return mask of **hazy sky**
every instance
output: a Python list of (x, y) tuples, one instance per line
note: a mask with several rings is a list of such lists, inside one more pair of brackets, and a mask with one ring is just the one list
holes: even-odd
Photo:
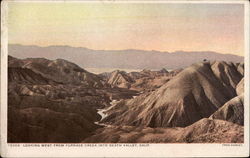
[(244, 50), (244, 8), (243, 4), (169, 4), (165, 3), (161, 4), (150, 4), (142, 3), (138, 4), (128, 3), (119, 4), (115, 3), (20, 3), (14, 2), (9, 4), (9, 43), (46, 46), (51, 45), (66, 45), (91, 48), (92, 49), (131, 49), (156, 50), (173, 52), (178, 50), (191, 51), (212, 51), (242, 55)]

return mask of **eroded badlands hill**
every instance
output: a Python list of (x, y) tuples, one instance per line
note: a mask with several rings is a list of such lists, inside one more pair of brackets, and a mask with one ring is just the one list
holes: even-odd
[(231, 122), (236, 123), (240, 125), (244, 125), (244, 77), (238, 84), (236, 87), (236, 92), (238, 96), (237, 96), (233, 98), (227, 102), (214, 113), (210, 116), (210, 118), (217, 119), (226, 120)]
[(204, 62), (191, 65), (191, 66), (183, 70), (168, 82), (152, 93), (146, 93), (139, 96), (134, 99), (126, 100), (117, 103), (117, 105), (108, 111), (109, 116), (104, 119), (103, 122), (115, 125), (146, 126), (151, 127), (185, 127), (203, 118), (208, 117), (221, 107), (221, 106), (231, 99), (236, 96), (236, 87), (242, 78), (243, 77), (242, 73), (238, 71), (241, 66), (240, 64), (229, 63), (225, 62)]
[(102, 87), (103, 85), (99, 76), (96, 75), (88, 72), (75, 64), (65, 60), (61, 59), (54, 60), (50, 60), (43, 58), (29, 58), (21, 60), (13, 57), (9, 57), (8, 66), (11, 67), (19, 67), (29, 69), (38, 74), (42, 75), (42, 76), (55, 81), (58, 82), (66, 84), (80, 84), (83, 86)]
[(9, 57), (8, 80), (8, 142), (33, 142), (37, 143), (42, 142), (79, 142), (83, 139), (91, 135), (91, 133), (101, 127), (93, 123), (101, 119), (101, 116), (97, 113), (97, 109), (106, 107), (110, 105), (111, 97), (116, 99), (127, 98), (132, 98), (137, 92), (119, 88), (113, 89), (107, 88), (99, 76), (90, 73), (74, 64), (64, 60), (58, 60), (52, 61), (44, 59), (26, 59), (22, 60), (11, 57)]
[(104, 79), (102, 80), (106, 81), (112, 87), (116, 87), (125, 88), (142, 92), (155, 90), (156, 89), (160, 87), (167, 82), (174, 76), (178, 74), (182, 69), (172, 70), (174, 71), (169, 72), (165, 69), (163, 69), (158, 71), (154, 71), (143, 69), (145, 70), (143, 70), (139, 72), (133, 72), (125, 73), (127, 72), (117, 70), (110, 73), (104, 73), (99, 75)]
[[(20, 142), (24, 143), (29, 142), (38, 143), (42, 142), (65, 143), (87, 142), (102, 143), (106, 142), (141, 143), (174, 143), (178, 142), (183, 143), (243, 143), (244, 105), (244, 64), (240, 63), (220, 62), (205, 62), (194, 64), (182, 70), (179, 69), (169, 72), (163, 69), (159, 71), (144, 70), (140, 72), (132, 72), (128, 73), (119, 71), (97, 75), (88, 72), (73, 63), (61, 59), (55, 60), (49, 60), (41, 58), (36, 58), (20, 59), (9, 57), (8, 80), (8, 142)], [(98, 114), (98, 109), (108, 108), (109, 110), (105, 112), (108, 116), (101, 121), (102, 124), (94, 123), (101, 120), (101, 115)], [(109, 102), (116, 101), (112, 107)]]
[(214, 113), (210, 116), (210, 118), (217, 119), (225, 120), (228, 121), (239, 124), (240, 125), (244, 125), (244, 95), (242, 94), (239, 96), (235, 97), (229, 101), (227, 102), (220, 108)]

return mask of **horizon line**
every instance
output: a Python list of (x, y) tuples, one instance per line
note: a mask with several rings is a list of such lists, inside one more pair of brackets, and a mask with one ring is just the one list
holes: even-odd
[(243, 55), (238, 55), (230, 53), (223, 53), (215, 51), (209, 50), (204, 50), (190, 51), (180, 50), (176, 50), (171, 52), (163, 50), (158, 50), (150, 49), (152, 50), (142, 49), (129, 48), (123, 49), (94, 49), (87, 47), (83, 46), (79, 46), (63, 45), (46, 45), (48, 46), (43, 45), (27, 44), (29, 45), (24, 44), (14, 43), (8, 43), (8, 47), (10, 45), (18, 45), (20, 46), (33, 47), (31, 46), (36, 47), (44, 48), (53, 47), (67, 47), (76, 48), (80, 48), (96, 51), (126, 51), (130, 50), (143, 51), (151, 52), (168, 53), (176, 53), (180, 52), (189, 53), (202, 53), (207, 52), (220, 54), (225, 55), (230, 55), (244, 57), (244, 55), (242, 56)]

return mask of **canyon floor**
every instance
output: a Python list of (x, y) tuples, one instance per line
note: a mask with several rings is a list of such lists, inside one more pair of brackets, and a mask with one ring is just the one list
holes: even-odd
[(64, 59), (50, 60), (43, 58), (33, 58), (19, 59), (9, 55), (8, 60), (8, 142), (13, 143), (243, 143), (244, 137), (244, 63), (217, 61), (202, 61), (181, 69), (180, 68), (169, 71), (165, 69), (154, 71), (145, 69), (139, 72), (127, 72), (118, 70), (99, 74), (93, 74), (73, 63)]

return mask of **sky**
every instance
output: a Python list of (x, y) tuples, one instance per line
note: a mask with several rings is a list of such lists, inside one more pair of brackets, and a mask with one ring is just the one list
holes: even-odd
[(86, 47), (91, 49), (102, 50), (138, 49), (147, 50), (154, 50), (172, 52), (181, 50), (184, 51), (213, 51), (221, 53), (240, 55), (244, 56), (244, 4), (185, 4), (179, 3), (175, 4), (165, 3), (78, 3), (51, 3), (45, 2), (41, 3), (23, 2), (10, 2), (8, 16), (8, 39), (10, 44), (35, 45), (41, 46), (58, 45), (67, 45), (75, 47)]

